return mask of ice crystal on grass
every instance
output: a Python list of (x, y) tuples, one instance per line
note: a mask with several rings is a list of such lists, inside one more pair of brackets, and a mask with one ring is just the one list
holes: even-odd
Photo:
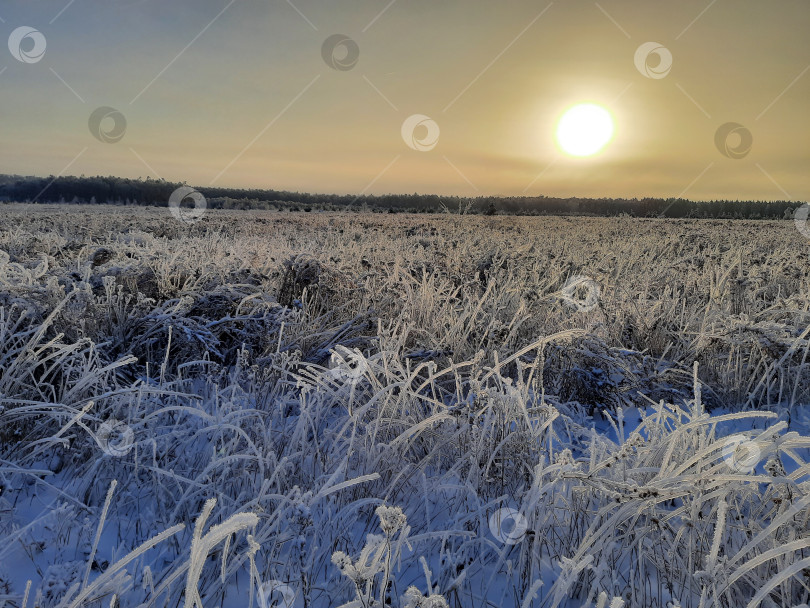
[(391, 537), (397, 532), (404, 527), (407, 522), (407, 518), (400, 507), (395, 507), (379, 506), (375, 512), (379, 518), (381, 527), (386, 536)]
[(415, 586), (411, 586), (406, 591), (403, 598), (402, 608), (448, 608), (448, 604), (445, 598), (440, 595), (434, 594), (426, 596)]

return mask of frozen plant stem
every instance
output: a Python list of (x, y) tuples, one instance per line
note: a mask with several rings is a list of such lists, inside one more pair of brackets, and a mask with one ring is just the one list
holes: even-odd
[(113, 493), (117, 485), (117, 480), (113, 480), (108, 489), (94, 540), (87, 564), (82, 584), (82, 589), (84, 589), (87, 585), (94, 558), (101, 535), (108, 511), (111, 501)]

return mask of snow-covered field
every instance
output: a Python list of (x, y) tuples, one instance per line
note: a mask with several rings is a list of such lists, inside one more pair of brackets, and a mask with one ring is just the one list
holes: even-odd
[(778, 222), (221, 212), (209, 211), (193, 226), (174, 219), (164, 208), (3, 205), (0, 223), (0, 607), (111, 606), (242, 608), (355, 606), (440, 607), (798, 606), (810, 602), (810, 435), (810, 244), (789, 221)]

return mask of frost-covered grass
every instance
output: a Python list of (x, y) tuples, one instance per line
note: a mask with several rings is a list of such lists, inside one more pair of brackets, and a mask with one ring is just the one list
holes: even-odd
[(516, 606), (796, 606), (810, 601), (810, 496), (808, 487), (810, 376), (810, 272), (807, 243), (790, 222), (711, 222), (570, 218), (506, 218), (209, 212), (193, 227), (173, 220), (165, 209), (6, 206), (0, 227), (0, 606), (257, 606)]

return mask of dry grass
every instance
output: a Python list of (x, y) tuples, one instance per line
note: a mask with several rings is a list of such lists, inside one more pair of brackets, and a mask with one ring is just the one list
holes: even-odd
[[(443, 596), (451, 605), (582, 606), (604, 591), (633, 605), (742, 606), (769, 580), (776, 581), (763, 605), (791, 606), (808, 601), (803, 555), (810, 544), (803, 451), (809, 441), (777, 425), (751, 440), (762, 456), (758, 475), (729, 470), (714, 411), (801, 419), (810, 400), (810, 274), (806, 242), (791, 222), (767, 222), (560, 218), (210, 212), (193, 227), (173, 220), (165, 209), (5, 205), (0, 226), (0, 497), (0, 563), (14, 554), (36, 572), (39, 605), (108, 604), (113, 592), (124, 605), (175, 603), (199, 590), (206, 603), (243, 604), (262, 581), (282, 580), (296, 590), (298, 606), (337, 605), (343, 601), (419, 606), (421, 594)], [(520, 508), (533, 532), (516, 545), (499, 545), (486, 528), (489, 514), (505, 503)], [(375, 507), (401, 505), (408, 519), (411, 547), (375, 535)], [(192, 539), (193, 523), (214, 497), (212, 520), (236, 525), (229, 545)], [(334, 551), (370, 560), (364, 584), (357, 588), (330, 560)], [(0, 566), (0, 602), (20, 607), (23, 585), (9, 566)], [(174, 530), (160, 547), (110, 571), (112, 561), (164, 530)], [(133, 444), (116, 453), (102, 431), (112, 420), (124, 423)], [(118, 532), (94, 550), (85, 550), (101, 512)], [(761, 472), (765, 461), (788, 457), (796, 464), (789, 478)], [(623, 432), (625, 411), (642, 407), (639, 433)], [(39, 514), (22, 506), (45, 496), (60, 497)], [(590, 430), (607, 415), (616, 429), (612, 437)], [(598, 298), (588, 302), (589, 286), (598, 286)], [(82, 580), (86, 559), (95, 574)], [(118, 487), (104, 505), (112, 479)], [(203, 560), (212, 551), (220, 564)]]

